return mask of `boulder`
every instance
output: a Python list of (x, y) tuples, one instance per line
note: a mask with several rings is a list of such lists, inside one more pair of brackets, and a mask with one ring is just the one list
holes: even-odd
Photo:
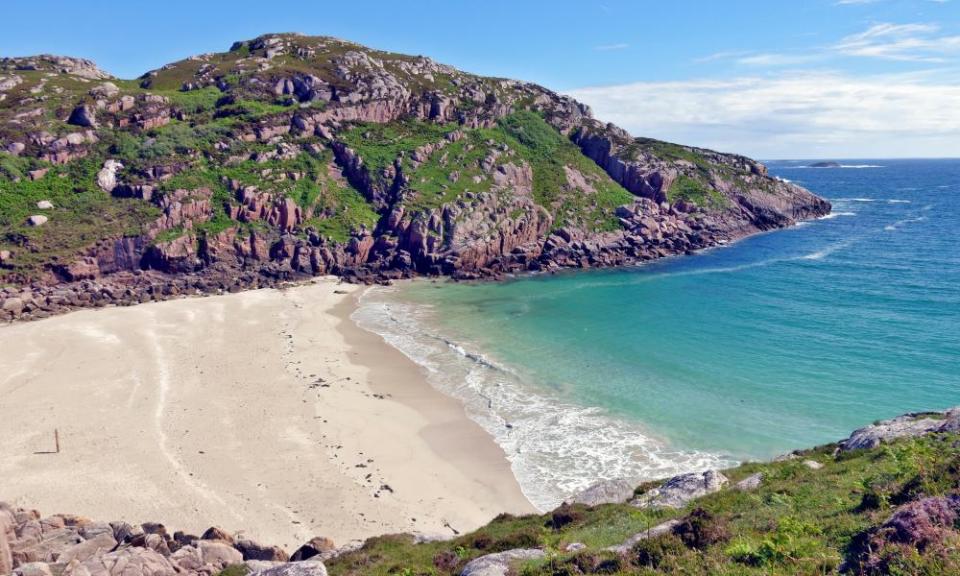
[(327, 571), (322, 561), (310, 560), (308, 561), (294, 562), (277, 565), (272, 567), (251, 572), (248, 576), (327, 576)]
[(38, 227), (44, 225), (48, 221), (48, 217), (44, 215), (32, 215), (26, 220), (30, 226)]
[(110, 524), (113, 528), (114, 539), (121, 543), (128, 542), (134, 538), (143, 534), (143, 531), (141, 527), (131, 525), (125, 522), (117, 522)]
[(10, 250), (0, 250), (0, 263), (6, 262), (12, 258), (12, 254)]
[(881, 421), (854, 431), (850, 437), (840, 442), (840, 449), (844, 451), (873, 448), (884, 442), (905, 437), (913, 437), (936, 432), (950, 432), (960, 430), (960, 406), (941, 412), (910, 413), (888, 420)]
[(823, 469), (824, 465), (816, 461), (807, 459), (809, 460), (803, 460), (802, 464), (808, 468), (812, 470), (816, 470)]
[(6, 146), (6, 151), (12, 155), (17, 156), (23, 152), (26, 148), (24, 144), (20, 142), (14, 142)]
[(249, 540), (241, 539), (233, 546), (242, 553), (243, 560), (257, 560), (279, 562), (285, 562), (289, 560), (289, 555), (282, 549), (276, 546), (268, 546), (259, 544)]
[(241, 563), (244, 560), (241, 552), (226, 544), (217, 541), (207, 540), (199, 540), (197, 544), (203, 563), (215, 566), (221, 569), (229, 565)]
[(46, 533), (42, 535), (42, 540), (37, 540), (30, 538), (24, 538), (25, 533), (21, 533), (21, 538), (17, 545), (12, 547), (12, 556), (15, 563), (20, 564), (32, 562), (54, 562), (63, 553), (70, 548), (82, 542), (83, 538), (70, 528), (64, 528)]
[(481, 556), (467, 563), (461, 572), (459, 576), (506, 576), (509, 572), (511, 566), (524, 561), (545, 558), (545, 553), (540, 549), (515, 549), (498, 553)]
[(97, 183), (100, 188), (107, 192), (112, 192), (117, 186), (117, 182), (116, 173), (124, 167), (121, 162), (111, 159), (109, 159), (104, 162), (102, 169), (97, 173)]
[(185, 573), (197, 573), (201, 571), (204, 566), (202, 555), (196, 547), (191, 545), (184, 545), (169, 556), (170, 563), (176, 568)]
[(761, 485), (763, 478), (763, 473), (759, 472), (749, 476), (738, 482), (733, 487), (734, 489), (742, 491), (748, 491), (756, 489)]
[(90, 95), (98, 98), (111, 98), (119, 94), (120, 90), (113, 82), (105, 82), (93, 88), (89, 92)]
[(53, 209), (54, 207), (53, 203), (48, 200), (42, 200), (36, 203), (36, 205), (38, 209), (44, 210)]
[(75, 107), (67, 121), (68, 124), (89, 128), (96, 128), (97, 126), (95, 110), (92, 106), (86, 104)]
[(234, 540), (233, 536), (221, 528), (213, 526), (207, 529), (201, 536), (201, 540), (219, 540), (233, 544)]
[[(22, 565), (13, 570), (13, 576), (52, 576), (52, 572), (49, 564), (42, 562), (30, 562)], [(4, 573), (1, 570), (0, 573)]]
[(82, 563), (76, 562), (66, 565), (61, 576), (174, 576), (178, 573), (175, 568), (165, 557), (150, 549), (135, 547), (129, 547), (102, 555), (92, 557)]
[(673, 477), (657, 488), (652, 489), (633, 500), (631, 504), (639, 508), (656, 507), (681, 508), (694, 499), (720, 490), (729, 480), (719, 472), (711, 470), (701, 473), (689, 473)]
[(671, 519), (652, 527), (645, 531), (635, 534), (619, 545), (609, 547), (605, 550), (616, 552), (622, 554), (626, 553), (638, 543), (644, 540), (657, 537), (674, 531), (681, 522), (679, 519)]
[(92, 557), (110, 551), (116, 547), (117, 543), (112, 534), (102, 533), (90, 539), (77, 544), (68, 548), (57, 557), (56, 561), (61, 564), (66, 564), (72, 561), (83, 562)]
[(626, 502), (634, 494), (634, 484), (625, 480), (601, 480), (573, 495), (567, 502), (575, 505), (577, 503), (589, 506), (596, 506), (601, 504), (618, 503)]
[(334, 542), (330, 539), (325, 537), (314, 537), (295, 551), (289, 560), (295, 562), (303, 561), (326, 552), (330, 552), (336, 549)]
[(11, 297), (4, 300), (0, 309), (7, 312), (11, 312), (15, 314), (19, 314), (24, 308), (24, 304), (23, 299), (15, 297)]
[(27, 173), (28, 178), (32, 181), (40, 180), (49, 172), (49, 168), (44, 168), (40, 169), (32, 170)]

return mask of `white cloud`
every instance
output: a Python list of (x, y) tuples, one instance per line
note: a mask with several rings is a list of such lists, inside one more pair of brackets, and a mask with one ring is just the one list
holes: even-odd
[(771, 67), (793, 65), (810, 62), (823, 59), (824, 54), (817, 52), (813, 52), (805, 54), (777, 53), (774, 52), (770, 53), (760, 53), (744, 56), (737, 58), (736, 63), (751, 66), (760, 66)]
[(630, 44), (624, 43), (614, 43), (616, 44), (611, 44), (595, 46), (593, 50), (602, 51), (609, 51), (620, 50), (628, 48)]
[(939, 27), (931, 24), (902, 24), (880, 23), (872, 26), (863, 32), (845, 37), (832, 48), (843, 55), (879, 58), (894, 60), (926, 62), (943, 62), (946, 56), (960, 53), (960, 35), (946, 36), (938, 35)]
[(928, 74), (908, 74), (858, 77), (832, 72), (807, 72), (768, 78), (744, 77), (728, 80), (700, 80), (677, 82), (646, 82), (572, 90), (570, 95), (592, 106), (598, 119), (614, 122), (635, 134), (761, 157), (875, 157), (960, 156), (960, 82), (941, 71), (938, 81)]

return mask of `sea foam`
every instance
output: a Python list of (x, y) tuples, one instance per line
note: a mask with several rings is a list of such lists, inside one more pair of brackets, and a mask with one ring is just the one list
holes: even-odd
[(734, 460), (719, 455), (689, 450), (676, 450), (638, 424), (620, 419), (599, 408), (574, 404), (555, 391), (526, 380), (513, 370), (474, 350), (470, 344), (456, 341), (438, 332), (431, 307), (399, 301), (393, 288), (374, 287), (365, 292), (352, 318), (361, 327), (377, 334), (427, 370), (429, 382), (437, 389), (462, 401), (469, 416), (483, 427), (504, 450), (524, 494), (540, 510), (549, 510), (573, 493), (601, 479), (626, 478), (637, 482), (688, 472), (734, 465)]

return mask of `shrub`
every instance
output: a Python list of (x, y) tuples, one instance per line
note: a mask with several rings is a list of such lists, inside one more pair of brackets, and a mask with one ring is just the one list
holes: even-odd
[(702, 550), (710, 546), (729, 540), (730, 534), (728, 524), (725, 518), (715, 516), (702, 508), (697, 508), (678, 525), (675, 532), (688, 547)]
[(565, 503), (552, 512), (550, 521), (546, 525), (554, 530), (559, 530), (571, 524), (582, 522), (584, 515), (583, 511), (577, 507)]
[(632, 561), (636, 566), (649, 568), (658, 569), (671, 559), (684, 555), (687, 549), (681, 539), (675, 535), (669, 534), (654, 538), (643, 540), (634, 545), (630, 552)]

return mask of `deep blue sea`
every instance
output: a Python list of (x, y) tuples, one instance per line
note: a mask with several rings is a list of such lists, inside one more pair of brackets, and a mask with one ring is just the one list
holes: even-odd
[(805, 168), (809, 161), (769, 161), (770, 172), (808, 188), (833, 202), (833, 214), (789, 229), (758, 235), (732, 245), (628, 269), (529, 276), (502, 283), (461, 284), (421, 282), (368, 292), (355, 318), (428, 368), (433, 385), (465, 401), (469, 414), (490, 431), (505, 450), (524, 491), (535, 504), (547, 509), (572, 491), (604, 476), (644, 479), (778, 455), (789, 450), (837, 440), (862, 424), (908, 411), (960, 405), (960, 160), (843, 160), (844, 168)]

